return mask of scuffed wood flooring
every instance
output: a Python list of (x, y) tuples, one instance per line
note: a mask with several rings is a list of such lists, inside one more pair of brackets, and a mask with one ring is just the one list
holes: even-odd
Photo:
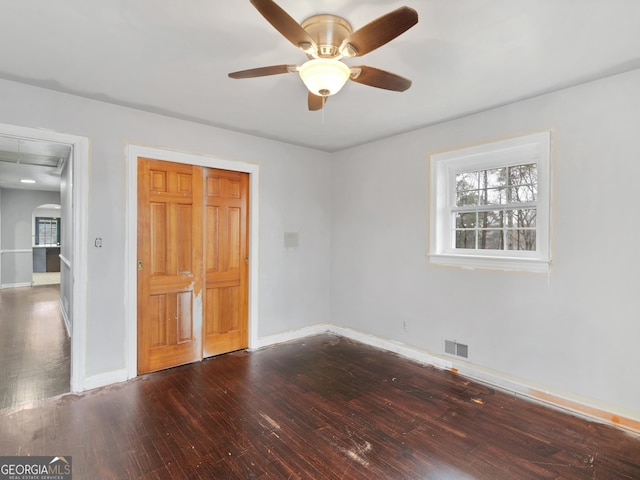
[(13, 407), (70, 391), (70, 340), (66, 332), (59, 306), (59, 285), (11, 288), (0, 290), (0, 408)]
[(322, 335), (253, 352), (238, 352), (138, 378), (127, 383), (85, 393), (46, 400), (33, 408), (3, 411), (0, 417), (0, 455), (72, 455), (74, 479), (366, 479), (475, 479), (640, 479), (640, 437), (537, 405), (453, 374), (404, 359), (399, 356), (331, 335)]

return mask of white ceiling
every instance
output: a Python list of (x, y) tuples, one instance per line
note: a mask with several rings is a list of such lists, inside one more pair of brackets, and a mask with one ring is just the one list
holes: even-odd
[(181, 3), (174, 0), (0, 0), (0, 78), (21, 82), (331, 152), (519, 100), (640, 67), (640, 0), (278, 0), (278, 4), (298, 21), (317, 13), (335, 13), (348, 19), (355, 29), (404, 4), (418, 11), (420, 22), (401, 36), (368, 55), (345, 61), (350, 65), (371, 65), (414, 80), (412, 87), (404, 93), (390, 92), (350, 82), (336, 96), (330, 97), (323, 112), (308, 112), (305, 88), (296, 73), (238, 81), (227, 77), (228, 72), (269, 65), (303, 63), (307, 58), (275, 30), (247, 0), (189, 0)]
[[(0, 135), (0, 188), (17, 188), (55, 191), (60, 189), (60, 175), (65, 163), (70, 156), (71, 146), (62, 144), (11, 137)], [(25, 181), (34, 183), (21, 183)]]

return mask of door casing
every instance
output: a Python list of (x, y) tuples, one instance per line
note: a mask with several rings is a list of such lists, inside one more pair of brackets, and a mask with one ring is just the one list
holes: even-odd
[(153, 159), (247, 173), (250, 175), (249, 184), (249, 273), (248, 323), (249, 349), (258, 348), (258, 285), (259, 245), (258, 231), (259, 219), (259, 165), (246, 162), (226, 160), (221, 158), (135, 145), (128, 145), (126, 150), (127, 174), (125, 254), (125, 299), (126, 343), (127, 347), (126, 358), (127, 378), (137, 377), (137, 226), (138, 222), (137, 205), (137, 176), (138, 156)]

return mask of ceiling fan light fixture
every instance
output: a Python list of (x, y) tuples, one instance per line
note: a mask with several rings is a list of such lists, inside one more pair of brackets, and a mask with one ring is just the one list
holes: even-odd
[(320, 58), (307, 61), (299, 68), (299, 75), (310, 92), (319, 96), (327, 96), (335, 94), (342, 88), (349, 78), (351, 73), (350, 68), (340, 60)]

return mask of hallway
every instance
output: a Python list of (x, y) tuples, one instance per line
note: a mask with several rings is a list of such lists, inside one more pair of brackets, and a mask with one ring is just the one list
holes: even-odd
[(0, 290), (0, 365), (0, 408), (14, 407), (68, 392), (70, 388), (70, 340), (66, 333), (59, 305), (59, 285), (46, 285), (42, 286), (13, 288)]

